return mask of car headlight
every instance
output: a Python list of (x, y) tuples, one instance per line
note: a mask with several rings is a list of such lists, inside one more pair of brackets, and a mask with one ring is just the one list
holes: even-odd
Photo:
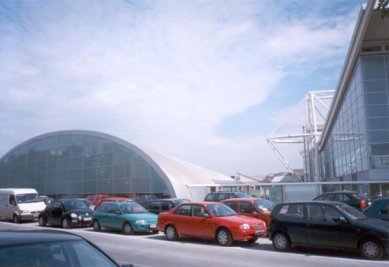
[(20, 214), (30, 214), (30, 211), (28, 210), (20, 210)]
[(77, 219), (77, 214), (75, 213), (71, 213), (71, 217), (75, 219), (76, 217)]
[(246, 230), (250, 229), (250, 228), (249, 224), (242, 224), (240, 227), (241, 230)]
[(136, 220), (135, 223), (138, 224), (146, 224), (148, 223), (144, 220)]

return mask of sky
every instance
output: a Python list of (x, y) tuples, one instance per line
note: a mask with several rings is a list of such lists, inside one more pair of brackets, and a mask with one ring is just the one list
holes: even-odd
[[(87, 130), (103, 132), (123, 139), (137, 146), (143, 147), (229, 175), (240, 173), (248, 175), (263, 175), (286, 170), (265, 140), (293, 108), (311, 91), (336, 89), (360, 8), (363, 0), (286, 0), (276, 1), (254, 0), (149, 0), (142, 1), (106, 0), (73, 0), (39, 1), (0, 0), (0, 157), (17, 145), (33, 137), (50, 132), (65, 130)], [(293, 168), (302, 168), (301, 147), (297, 146), (280, 149)]]

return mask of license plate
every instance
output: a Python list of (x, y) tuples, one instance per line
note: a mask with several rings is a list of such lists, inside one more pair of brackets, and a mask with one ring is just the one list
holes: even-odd
[(264, 234), (264, 232), (260, 231), (256, 232), (255, 231), (255, 236), (263, 236)]
[(84, 218), (84, 221), (91, 221), (91, 218)]
[(150, 228), (156, 228), (156, 224), (150, 224)]

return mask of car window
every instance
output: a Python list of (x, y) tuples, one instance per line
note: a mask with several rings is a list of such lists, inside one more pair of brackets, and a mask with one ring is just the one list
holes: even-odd
[(237, 211), (237, 203), (235, 202), (224, 202), (226, 203), (222, 203), (226, 205), (235, 211)]
[(211, 204), (207, 206), (209, 210), (215, 217), (220, 217), (236, 215), (236, 213), (234, 210), (227, 206), (223, 204)]
[(321, 221), (325, 221), (324, 213), (322, 209), (322, 205), (316, 204), (310, 204), (308, 207), (308, 212), (309, 220), (312, 221), (316, 221), (314, 222)]
[(218, 194), (219, 200), (218, 198), (219, 201), (227, 199), (229, 199), (231, 195), (228, 193), (219, 193), (219, 196)]
[(325, 219), (325, 221), (331, 224), (338, 224), (335, 221), (335, 219), (337, 219), (341, 217), (342, 216), (335, 208), (330, 206), (324, 205), (323, 208), (324, 215)]
[(207, 201), (211, 201), (215, 200), (216, 196), (215, 194), (208, 194), (205, 199)]
[(304, 218), (303, 207), (304, 209), (303, 204), (284, 204), (279, 211), (279, 215), (291, 218)]
[(266, 199), (256, 199), (254, 203), (259, 209), (264, 210), (272, 210), (274, 205), (273, 202), (270, 201)]
[(175, 210), (174, 214), (184, 216), (191, 216), (191, 207), (192, 209), (191, 205), (184, 205), (182, 206), (181, 206)]
[(251, 213), (255, 211), (255, 207), (251, 204), (253, 203), (245, 202), (240, 202), (240, 212), (245, 213)]
[(161, 206), (161, 210), (166, 211), (170, 210), (173, 206), (173, 203), (167, 202), (162, 202)]
[(208, 214), (205, 208), (205, 207), (198, 205), (194, 205), (192, 208), (192, 213), (193, 211), (192, 216), (195, 217), (204, 217), (205, 214)]

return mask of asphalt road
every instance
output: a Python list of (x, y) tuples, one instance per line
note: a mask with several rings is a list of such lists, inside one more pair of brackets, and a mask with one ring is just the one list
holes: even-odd
[[(241, 243), (235, 244), (230, 247), (222, 247), (211, 241), (196, 240), (190, 239), (181, 239), (175, 242), (167, 241), (163, 234), (151, 235), (139, 235), (125, 236), (119, 233), (103, 231), (98, 233), (93, 231), (92, 228), (81, 228), (68, 230), (84, 237), (97, 245), (113, 258), (120, 263), (132, 263), (136, 267), (203, 267), (207, 266), (218, 267), (259, 267), (257, 266), (276, 267), (284, 266), (293, 267), (339, 267), (372, 267), (389, 266), (389, 258), (379, 261), (370, 261), (359, 258), (358, 253), (348, 252), (342, 252), (331, 250), (325, 250), (296, 248), (289, 252), (285, 253), (274, 251), (270, 242), (267, 238), (262, 238), (252, 245)], [(35, 223), (28, 223), (16, 224), (5, 222), (0, 222), (0, 229), (43, 229)], [(51, 229), (64, 230), (59, 228), (45, 227), (43, 228)]]

